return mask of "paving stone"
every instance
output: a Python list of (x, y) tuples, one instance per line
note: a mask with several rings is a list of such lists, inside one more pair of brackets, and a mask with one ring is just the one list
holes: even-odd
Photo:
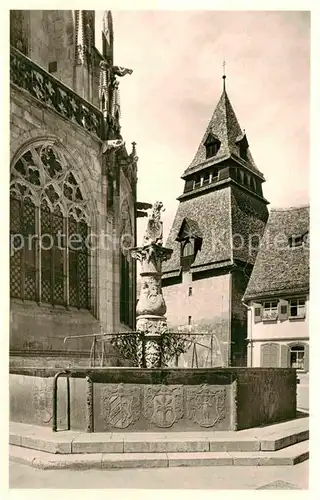
[(233, 465), (232, 458), (228, 454), (223, 452), (219, 453), (205, 452), (207, 453), (167, 453), (169, 463), (169, 467), (186, 466), (224, 466)]
[(100, 433), (94, 434), (82, 434), (73, 440), (71, 444), (72, 453), (123, 453), (124, 449), (123, 439), (119, 439), (116, 435), (114, 436), (110, 433), (106, 433), (106, 436)]
[(31, 448), (35, 450), (40, 450), (45, 452), (54, 454), (58, 453), (62, 454), (71, 453), (71, 442), (69, 441), (63, 442), (47, 440), (31, 436), (21, 436), (21, 447)]
[(118, 468), (157, 468), (168, 467), (168, 459), (166, 453), (145, 453), (147, 454), (139, 453), (130, 453), (126, 454), (118, 454), (102, 455), (102, 460), (101, 465), (103, 469)]
[(21, 446), (21, 436), (15, 433), (10, 433), (9, 436), (9, 442), (12, 446), (13, 445)]
[(272, 482), (261, 487), (257, 488), (257, 490), (266, 489), (279, 489), (283, 490), (296, 489), (302, 489), (297, 486), (291, 483), (286, 482), (281, 480), (277, 480), (277, 481)]
[(202, 452), (209, 451), (209, 442), (206, 440), (193, 441), (189, 440), (172, 441), (170, 440), (163, 441), (159, 440), (155, 440), (151, 441), (124, 441), (124, 452), (137, 453), (146, 453), (169, 452)]
[(72, 454), (73, 455), (56, 456), (55, 459), (49, 459), (42, 457), (35, 457), (32, 463), (32, 466), (42, 469), (67, 469), (80, 470), (97, 469), (101, 469), (101, 464), (102, 454), (97, 453), (97, 454), (76, 455)]
[(259, 440), (253, 440), (249, 441), (241, 440), (236, 440), (234, 441), (230, 439), (229, 441), (224, 440), (224, 441), (211, 440), (209, 444), (210, 444), (210, 451), (215, 452), (220, 452), (239, 451), (243, 452), (248, 451), (260, 451), (260, 444)]

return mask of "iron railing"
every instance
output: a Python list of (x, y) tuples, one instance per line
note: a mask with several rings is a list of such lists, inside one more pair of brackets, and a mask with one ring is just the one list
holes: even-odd
[[(191, 368), (199, 368), (199, 348), (207, 350), (208, 354), (206, 360), (206, 365), (210, 368), (217, 365), (213, 365), (214, 341), (218, 347), (216, 351), (221, 360), (221, 366), (224, 366), (223, 355), (219, 341), (214, 333), (206, 332), (196, 332), (192, 333), (180, 332), (170, 332), (170, 335), (174, 335), (182, 337), (192, 337), (185, 342), (192, 344)], [(89, 367), (99, 366), (103, 368), (106, 354), (105, 349), (105, 342), (108, 337), (111, 338), (136, 334), (142, 335), (142, 332), (118, 332), (116, 333), (110, 333), (90, 334), (67, 336), (64, 339), (64, 343), (77, 339), (92, 338), (89, 360)], [(204, 344), (192, 338), (198, 336), (209, 336), (210, 340), (209, 345)], [(175, 364), (178, 367), (178, 360), (176, 357)], [(208, 359), (210, 359), (209, 366), (207, 365)]]

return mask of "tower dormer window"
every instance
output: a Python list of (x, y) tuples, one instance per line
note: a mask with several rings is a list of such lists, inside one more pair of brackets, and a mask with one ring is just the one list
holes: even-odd
[(247, 149), (246, 145), (242, 142), (241, 144), (240, 142), (239, 148), (240, 156), (243, 160), (247, 160)]
[(201, 248), (202, 241), (202, 237), (197, 223), (191, 219), (185, 218), (182, 223), (180, 230), (176, 239), (180, 244), (181, 254), (180, 252), (181, 261), (180, 263), (183, 270), (188, 271), (195, 260), (197, 253)]
[(207, 159), (213, 157), (218, 153), (220, 146), (220, 141), (217, 136), (211, 133), (209, 133), (209, 134), (204, 144), (204, 145), (206, 149), (206, 157)]
[(195, 176), (194, 183), (194, 189), (199, 188), (201, 185), (201, 177), (199, 174), (196, 178)]
[(203, 180), (203, 185), (208, 184), (210, 179), (210, 175), (209, 171), (208, 171), (204, 173)]
[(238, 136), (236, 140), (236, 144), (238, 145), (239, 151), (239, 155), (242, 159), (246, 161), (248, 158), (248, 148), (249, 146), (245, 132), (243, 130), (243, 133), (239, 136)]
[(306, 233), (298, 235), (293, 235), (289, 237), (288, 242), (290, 248), (295, 248), (304, 246), (308, 246), (309, 240), (309, 232), (306, 232)]

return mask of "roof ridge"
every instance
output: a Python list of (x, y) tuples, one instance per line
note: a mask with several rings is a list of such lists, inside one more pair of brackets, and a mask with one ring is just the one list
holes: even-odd
[(282, 212), (298, 210), (302, 208), (310, 208), (310, 204), (308, 203), (309, 204), (304, 204), (292, 206), (284, 207), (273, 207), (275, 208), (270, 207), (270, 212)]

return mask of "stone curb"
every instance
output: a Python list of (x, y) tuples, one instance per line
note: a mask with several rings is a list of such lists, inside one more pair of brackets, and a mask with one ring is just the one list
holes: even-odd
[(267, 452), (207, 452), (185, 453), (104, 453), (54, 455), (40, 451), (32, 450), (18, 446), (11, 445), (9, 451), (11, 461), (17, 462), (41, 469), (71, 469), (75, 470), (94, 469), (147, 468), (161, 468), (165, 467), (194, 466), (283, 466), (294, 465), (309, 459), (308, 442), (304, 441), (282, 450)]
[(215, 438), (199, 436), (184, 436), (182, 432), (179, 439), (173, 439), (165, 435), (154, 437), (150, 436), (136, 438), (128, 433), (125, 437), (107, 433), (103, 435), (99, 434), (82, 434), (59, 437), (59, 433), (38, 437), (37, 435), (10, 433), (8, 444), (55, 454), (126, 453), (168, 453), (225, 452), (276, 451), (307, 440), (309, 436), (309, 430), (302, 430), (298, 432), (292, 432), (272, 434), (259, 438), (255, 437), (239, 439), (231, 436), (224, 439), (220, 436)]

